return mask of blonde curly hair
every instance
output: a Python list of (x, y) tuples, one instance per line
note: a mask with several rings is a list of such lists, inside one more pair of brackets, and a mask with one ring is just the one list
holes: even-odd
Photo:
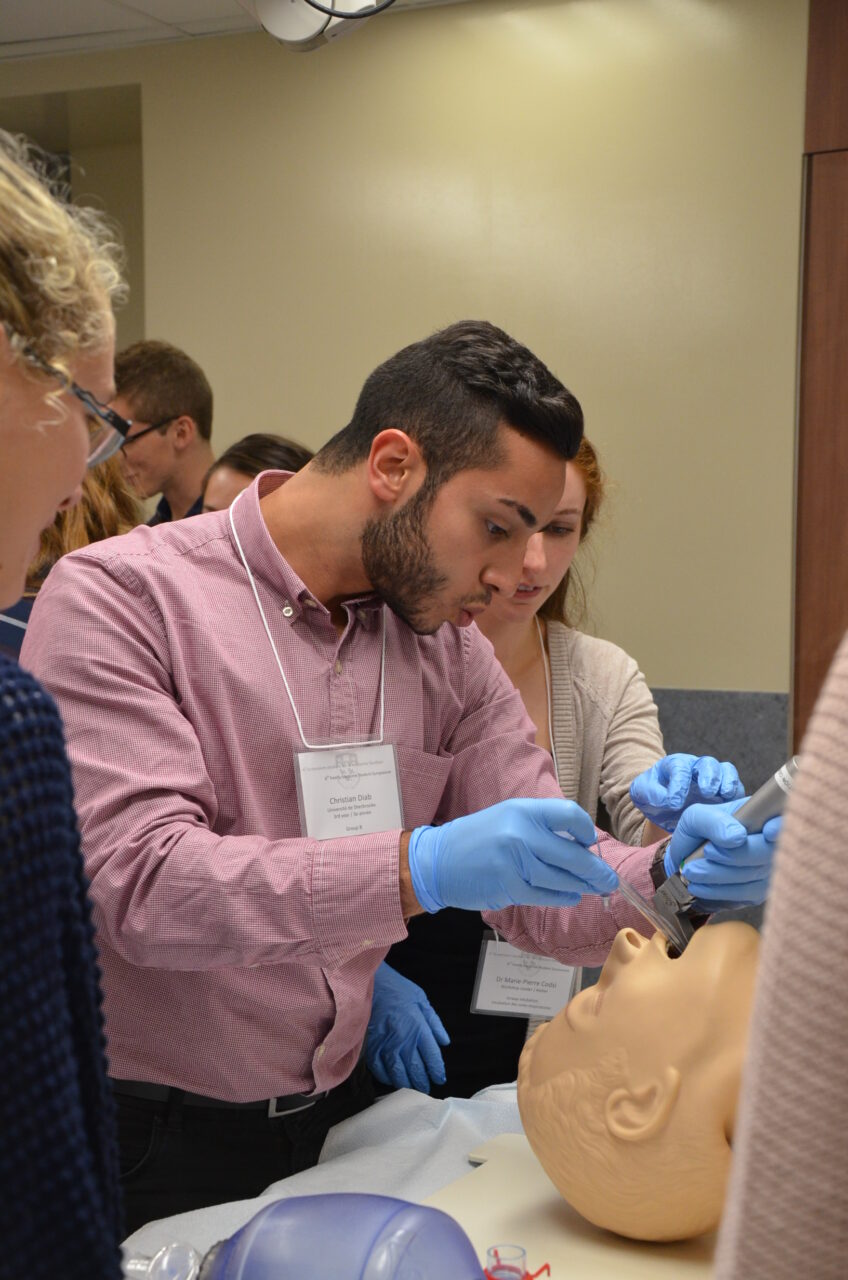
[[(13, 350), (29, 347), (40, 357), (70, 376), (72, 365), (80, 352), (101, 350), (112, 334), (111, 306), (124, 298), (125, 288), (121, 275), (122, 253), (117, 234), (101, 212), (73, 205), (66, 202), (67, 190), (50, 181), (45, 157), (24, 140), (0, 130), (0, 321), (7, 330)], [(31, 377), (44, 376), (29, 368)]]

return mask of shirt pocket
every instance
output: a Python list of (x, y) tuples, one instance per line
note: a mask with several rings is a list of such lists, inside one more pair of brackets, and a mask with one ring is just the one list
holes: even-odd
[(397, 757), (403, 812), (404, 829), (410, 830), (416, 826), (432, 824), (437, 813), (452, 769), (452, 758), (439, 756), (399, 744), (395, 748)]

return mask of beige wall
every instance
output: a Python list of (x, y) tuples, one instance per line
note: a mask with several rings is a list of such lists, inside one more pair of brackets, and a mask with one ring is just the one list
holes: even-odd
[[(117, 341), (120, 348), (145, 336), (144, 287), (143, 193), (140, 86), (133, 85), (0, 96), (0, 126), (15, 133), (23, 133), (45, 150), (70, 157), (70, 190), (74, 200), (104, 209), (120, 227), (125, 256), (125, 270), (131, 287), (129, 299), (117, 315)], [(5, 81), (0, 68), (0, 94)]]
[(0, 96), (139, 82), (142, 93), (146, 328), (187, 348), (209, 371), (217, 396), (216, 442), (220, 447), (252, 429), (279, 430), (316, 445), (347, 420), (364, 373), (401, 344), (460, 316), (490, 317), (535, 348), (579, 396), (616, 488), (597, 553), (599, 568), (592, 599), (596, 629), (633, 652), (654, 685), (779, 690), (789, 688), (795, 354), (807, 0), (480, 0), (472, 4), (385, 15), (348, 39), (310, 55), (290, 55), (263, 34), (8, 65), (0, 69)]
[(119, 349), (145, 336), (144, 283), (143, 189), (140, 141), (90, 145), (74, 144), (72, 139), (72, 187), (74, 199), (83, 203), (90, 202), (107, 211), (121, 225), (127, 278), (132, 282), (137, 281), (139, 287), (131, 288), (127, 303), (118, 311), (116, 340)]

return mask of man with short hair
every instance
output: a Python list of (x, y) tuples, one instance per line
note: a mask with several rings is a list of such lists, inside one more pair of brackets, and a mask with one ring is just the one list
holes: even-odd
[(115, 368), (116, 395), (110, 405), (133, 426), (120, 451), (125, 479), (143, 500), (161, 494), (156, 510), (147, 524), (154, 525), (199, 514), (202, 509), (202, 481), (215, 458), (210, 445), (213, 399), (211, 387), (201, 367), (185, 353), (170, 343), (154, 340), (137, 342), (116, 355)]
[[(497, 593), (515, 591), (529, 535), (550, 521), (583, 432), (581, 406), (535, 355), (493, 325), (469, 320), (402, 349), (367, 378), (350, 422), (298, 473), (264, 473), (226, 510), (155, 530), (145, 529), (62, 558), (38, 596), (23, 659), (50, 686), (65, 719), (103, 967), (111, 1066), (118, 1105), (129, 1224), (258, 1192), (274, 1180), (316, 1162), (327, 1129), (371, 1100), (361, 1052), (376, 969), (412, 915), (449, 906), (481, 911), (508, 941), (576, 963), (600, 963), (618, 928), (642, 922), (620, 899), (604, 912), (595, 895), (613, 892), (619, 868), (647, 897), (658, 849), (630, 849), (596, 832), (589, 815), (561, 795), (548, 753), (535, 745), (533, 724), (473, 619)], [(705, 816), (697, 841), (672, 844), (675, 857), (712, 838), (727, 862), (749, 853), (748, 833), (726, 813), (695, 805)], [(606, 864), (588, 849), (598, 840)]]

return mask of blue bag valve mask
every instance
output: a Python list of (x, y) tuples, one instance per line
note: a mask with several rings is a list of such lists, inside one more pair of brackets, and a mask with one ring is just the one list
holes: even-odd
[(452, 1217), (438, 1210), (389, 1197), (368, 1194), (332, 1193), (279, 1200), (265, 1207), (231, 1237), (212, 1248), (201, 1263), (199, 1280), (305, 1280), (392, 1280), (484, 1280), (484, 1273), (469, 1239)]

